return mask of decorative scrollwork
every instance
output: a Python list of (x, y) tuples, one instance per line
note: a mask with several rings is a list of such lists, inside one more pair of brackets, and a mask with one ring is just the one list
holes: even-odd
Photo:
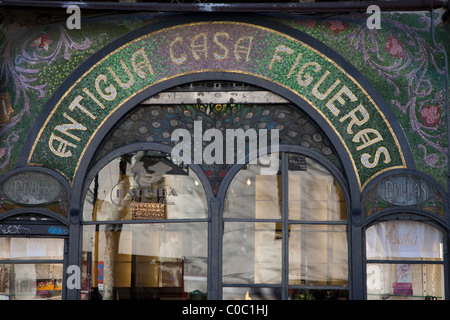
[[(0, 148), (0, 169), (5, 167), (9, 162), (12, 151), (19, 141), (19, 134), (22, 130), (18, 128), (18, 124), (26, 120), (33, 113), (31, 100), (38, 100), (47, 96), (46, 89), (48, 83), (40, 83), (38, 75), (43, 68), (51, 65), (58, 59), (70, 60), (73, 50), (85, 50), (90, 47), (91, 41), (87, 37), (80, 43), (75, 42), (63, 26), (55, 26), (58, 38), (53, 38), (54, 30), (51, 34), (46, 31), (41, 30), (31, 36), (25, 31), (15, 34), (9, 35), (0, 46), (0, 54), (2, 58), (0, 73), (0, 95), (4, 104), (8, 104), (12, 107), (8, 111), (8, 115), (1, 119), (6, 119), (0, 126), (1, 143)], [(16, 43), (22, 39), (26, 39), (19, 46)], [(20, 52), (16, 53), (17, 48), (21, 48)]]

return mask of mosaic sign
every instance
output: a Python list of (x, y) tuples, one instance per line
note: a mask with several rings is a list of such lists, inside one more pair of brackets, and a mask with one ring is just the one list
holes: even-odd
[(413, 206), (426, 201), (434, 194), (434, 189), (426, 180), (410, 175), (395, 175), (382, 179), (377, 186), (377, 192), (381, 199), (388, 203), (396, 205)]
[(288, 89), (308, 103), (323, 117), (341, 140), (351, 159), (361, 188), (376, 175), (387, 170), (406, 167), (404, 157), (395, 134), (380, 109), (360, 84), (331, 59), (303, 42), (273, 30), (249, 24), (232, 22), (204, 22), (167, 28), (143, 36), (128, 43), (107, 55), (88, 70), (62, 96), (41, 129), (28, 159), (29, 164), (49, 166), (61, 172), (72, 183), (81, 160), (92, 138), (108, 118), (131, 98), (149, 87), (176, 77), (207, 72), (223, 72), (246, 75), (267, 80)]
[(13, 202), (24, 205), (38, 205), (52, 202), (60, 196), (61, 190), (61, 185), (56, 179), (49, 175), (39, 172), (31, 172), (27, 172), (19, 173), (7, 179), (0, 188), (1, 193)]
[(440, 191), (429, 182), (423, 178), (412, 174), (403, 173), (399, 173), (386, 176), (368, 189), (363, 201), (363, 207), (366, 215), (368, 216), (390, 208), (412, 206), (435, 214), (444, 218), (445, 210), (445, 202)]

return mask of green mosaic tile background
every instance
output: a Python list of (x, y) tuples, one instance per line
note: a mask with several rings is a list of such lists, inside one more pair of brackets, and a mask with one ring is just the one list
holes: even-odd
[[(396, 142), (384, 120), (357, 83), (347, 77), (345, 70), (340, 69), (330, 58), (326, 58), (310, 48), (274, 32), (241, 23), (218, 22), (210, 23), (185, 24), (146, 35), (122, 47), (107, 56), (86, 73), (60, 100), (39, 135), (39, 140), (35, 145), (29, 161), (33, 164), (45, 165), (60, 171), (71, 183), (80, 159), (90, 138), (101, 125), (106, 118), (133, 95), (150, 85), (189, 73), (201, 73), (211, 69), (237, 72), (263, 78), (287, 88), (307, 101), (325, 118), (341, 140), (350, 154), (361, 186), (365, 184), (369, 179), (384, 170), (403, 167), (403, 162), (397, 149)], [(231, 40), (222, 42), (225, 48), (236, 48), (236, 44), (240, 43), (241, 52), (229, 54), (227, 59), (213, 59), (210, 51), (216, 50), (206, 46), (207, 33), (212, 35), (226, 31)], [(178, 65), (173, 62), (167, 49), (180, 34), (188, 44), (199, 36), (205, 44), (198, 47), (196, 60), (193, 52), (187, 59), (186, 48), (177, 43), (175, 57), (183, 57), (184, 62)], [(342, 105), (338, 102), (334, 102), (337, 114), (332, 113), (326, 101), (333, 101), (334, 94), (343, 88), (348, 89), (355, 97), (355, 101), (348, 101)], [(151, 67), (140, 69), (147, 74), (140, 76), (135, 73), (132, 56), (140, 52), (146, 52), (145, 56)], [(353, 126), (347, 116), (359, 105), (363, 106), (369, 120)], [(101, 106), (91, 98), (104, 93), (108, 83), (115, 83), (114, 96), (105, 98), (97, 97), (104, 102)], [(305, 84), (299, 85), (297, 75), (303, 64), (309, 68), (307, 72), (313, 74)], [(61, 133), (60, 125), (73, 121), (80, 129), (69, 134)], [(292, 51), (291, 55), (276, 53), (281, 44)], [(99, 76), (103, 78), (105, 88), (97, 91), (95, 83)], [(363, 144), (362, 140), (376, 138), (374, 131), (383, 141)], [(316, 76), (307, 63), (315, 63), (320, 75)], [(374, 161), (375, 165), (363, 164), (362, 158), (369, 155), (368, 163)], [(363, 130), (373, 131), (360, 138)], [(254, 44), (250, 47), (242, 44), (249, 43), (251, 38)], [(388, 155), (378, 152), (387, 148)], [(301, 63), (296, 64), (296, 57), (301, 57)], [(295, 75), (287, 77), (290, 69)], [(237, 58), (241, 53), (246, 58)], [(273, 57), (279, 57), (277, 64)], [(77, 109), (69, 107), (76, 105)], [(312, 92), (317, 88), (317, 93)]]
[(449, 25), (444, 23), (439, 24), (432, 30), (430, 13), (381, 13), (381, 29), (369, 30), (366, 26), (365, 15), (325, 16), (302, 19), (292, 18), (281, 22), (309, 34), (321, 41), (339, 53), (361, 72), (367, 78), (390, 107), (402, 127), (411, 147), (417, 169), (428, 174), (438, 181), (443, 187), (447, 188), (448, 147), (446, 113), (446, 92), (445, 78), (446, 74), (444, 49), (448, 56), (450, 46)]
[[(442, 50), (449, 52), (450, 47), (448, 23), (435, 26), (433, 43), (431, 33), (429, 14), (382, 14), (381, 30), (370, 30), (366, 28), (365, 15), (321, 16), (312, 17), (288, 16), (276, 20), (291, 27), (305, 32), (321, 41), (339, 53), (368, 78), (390, 107), (402, 126), (410, 144), (418, 169), (430, 175), (446, 189), (447, 163), (447, 140), (445, 70), (445, 57)], [(0, 12), (2, 19), (0, 27), (0, 96), (4, 107), (0, 116), (0, 175), (15, 167), (20, 150), (34, 121), (47, 101), (67, 76), (95, 52), (126, 33), (164, 18), (163, 16), (146, 14), (99, 16), (86, 17), (82, 22), (82, 30), (66, 30), (64, 16), (35, 14), (31, 12), (24, 16), (22, 12)]]

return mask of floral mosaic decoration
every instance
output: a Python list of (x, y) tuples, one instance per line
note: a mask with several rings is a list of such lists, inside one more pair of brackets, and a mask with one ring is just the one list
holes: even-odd
[(446, 176), (448, 156), (447, 125), (445, 117), (446, 77), (444, 47), (441, 43), (433, 44), (430, 38), (431, 26), (431, 19), (429, 15), (411, 14), (382, 14), (381, 29), (368, 29), (366, 23), (367, 15), (351, 15), (313, 18), (309, 17), (291, 21), (287, 24), (310, 34), (331, 47), (347, 59), (368, 78), (389, 105), (400, 122), (411, 145), (417, 168), (426, 172), (446, 187)]
[[(1, 139), (0, 150), (0, 169), (5, 168), (9, 163), (13, 150), (21, 138), (25, 139), (23, 132), (25, 126), (33, 119), (35, 114), (39, 112), (40, 108), (36, 109), (36, 102), (47, 96), (47, 83), (43, 83), (38, 80), (38, 75), (44, 67), (51, 65), (60, 59), (70, 60), (72, 52), (76, 50), (86, 50), (92, 44), (87, 36), (82, 42), (75, 42), (64, 27), (58, 25), (52, 32), (41, 30), (30, 37), (27, 31), (22, 31), (20, 35), (15, 33), (8, 36), (0, 47), (0, 53), (2, 57), (0, 77), (0, 84), (1, 102), (3, 106), (8, 106), (8, 109), (3, 108), (1, 116), (3, 121), (0, 125), (0, 135)], [(17, 47), (17, 39), (25, 38), (20, 47)]]
[(15, 165), (22, 145), (33, 123), (47, 101), (53, 93), (76, 68), (86, 59), (108, 43), (129, 31), (140, 27), (144, 24), (155, 21), (145, 14), (139, 17), (135, 15), (127, 15), (88, 18), (82, 22), (82, 30), (67, 30), (65, 22), (66, 15), (62, 18), (57, 16), (41, 17), (32, 12), (28, 14), (9, 12), (0, 16), (4, 21), (4, 25), (0, 24), (0, 56), (2, 57), (0, 65), (0, 173), (12, 169)]
[[(349, 59), (352, 64), (364, 74), (389, 105), (400, 122), (409, 141), (416, 161), (417, 168), (431, 175), (445, 187), (447, 172), (447, 131), (445, 117), (445, 95), (447, 94), (444, 82), (446, 72), (443, 61), (443, 46), (438, 42), (435, 46), (430, 39), (431, 20), (429, 15), (407, 14), (382, 14), (382, 28), (370, 30), (366, 27), (366, 15), (325, 16), (309, 17), (300, 16), (293, 19), (280, 21), (305, 32), (321, 41)], [(111, 26), (125, 26), (121, 33), (135, 29), (154, 20), (143, 14), (129, 19), (117, 17), (103, 17), (98, 19), (88, 32), (83, 31), (82, 35), (68, 32), (64, 24), (57, 24), (41, 27), (23, 28), (16, 32), (5, 32), (5, 24), (0, 25), (0, 54), (2, 58), (0, 66), (0, 172), (4, 172), (14, 167), (22, 144), (41, 109), (53, 92), (64, 80), (83, 60), (113, 39)]]

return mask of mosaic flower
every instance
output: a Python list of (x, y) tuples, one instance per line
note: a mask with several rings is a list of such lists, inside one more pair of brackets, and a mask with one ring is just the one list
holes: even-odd
[(328, 21), (327, 21), (326, 25), (330, 31), (331, 31), (336, 35), (346, 30), (349, 26), (349, 24), (343, 21), (339, 20), (330, 20)]
[(405, 58), (405, 55), (402, 42), (392, 36), (388, 36), (386, 42), (385, 47), (385, 51), (390, 53), (396, 58)]
[(434, 126), (439, 123), (439, 120), (441, 115), (441, 111), (438, 105), (426, 105), (422, 110), (420, 119), (422, 120), (425, 126), (429, 127)]
[(31, 44), (31, 47), (36, 47), (37, 52), (38, 51), (42, 51), (44, 48), (47, 52), (49, 48), (49, 45), (53, 43), (53, 42), (48, 34), (37, 36)]

